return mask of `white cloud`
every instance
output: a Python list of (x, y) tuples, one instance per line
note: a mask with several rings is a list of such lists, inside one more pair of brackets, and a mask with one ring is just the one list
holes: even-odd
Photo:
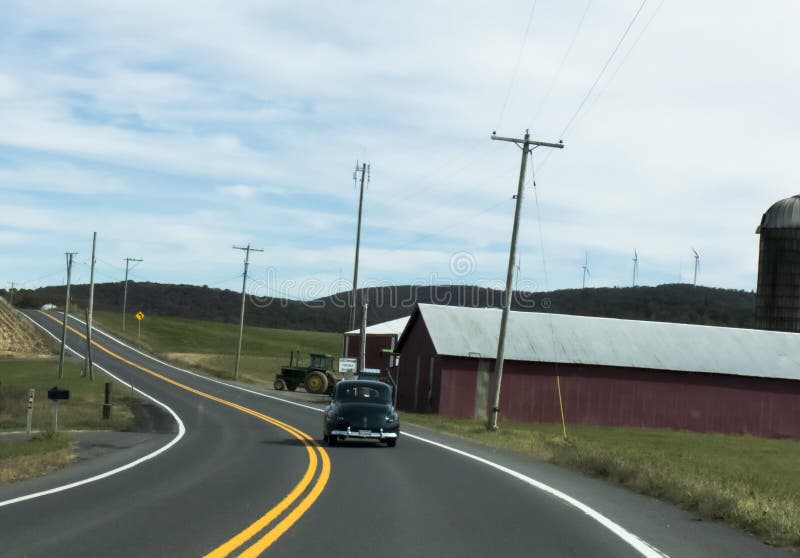
[[(0, 83), (0, 188), (12, 194), (4, 206), (19, 211), (4, 224), (9, 231), (60, 231), (53, 253), (84, 238), (88, 227), (98, 228), (114, 250), (144, 251), (163, 276), (204, 283), (203, 254), (234, 263), (228, 244), (244, 240), (267, 245), (275, 262), (299, 275), (351, 266), (356, 198), (350, 177), (356, 158), (373, 163), (373, 180), (365, 200), (364, 266), (372, 276), (403, 280), (438, 270), (454, 250), (480, 253), (480, 274), (503, 276), (519, 158), (516, 148), (487, 139), (490, 131), (519, 136), (542, 105), (533, 133), (541, 139), (557, 140), (637, 6), (638, 0), (593, 6), (557, 83), (552, 81), (584, 6), (540, 2), (507, 106), (503, 110), (530, 4), (521, 0), (501, 5), (479, 3), (321, 4), (203, 2), (185, 5), (148, 1), (12, 4)], [(568, 134), (564, 151), (534, 153), (551, 287), (574, 286), (584, 249), (593, 254), (593, 281), (624, 284), (632, 248), (639, 248), (655, 282), (681, 276), (681, 258), (691, 244), (704, 247), (703, 276), (719, 285), (752, 287), (757, 262), (754, 226), (771, 202), (797, 192), (800, 70), (797, 4), (785, 1), (766, 6), (718, 1), (692, 7), (692, 18), (685, 17), (685, 5), (665, 3), (633, 51), (629, 40)], [(542, 276), (534, 199), (528, 190), (520, 245), (530, 275)], [(97, 195), (94, 215), (86, 222), (65, 223), (53, 194)], [(630, 36), (635, 38), (656, 7), (650, 3)]]

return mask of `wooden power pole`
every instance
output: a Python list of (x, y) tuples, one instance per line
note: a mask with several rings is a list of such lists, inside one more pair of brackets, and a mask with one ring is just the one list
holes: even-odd
[(564, 147), (563, 143), (553, 143), (534, 141), (530, 139), (527, 129), (523, 139), (500, 137), (492, 133), (491, 139), (515, 143), (522, 148), (520, 173), (516, 198), (515, 213), (508, 264), (506, 285), (501, 320), (495, 368), (493, 405), (489, 414), (487, 429), (496, 431), (499, 411), (500, 393), (504, 360), (504, 346), (508, 316), (511, 304), (514, 272), (514, 266), (516, 259), (516, 248), (520, 215), (523, 197), (527, 158), (532, 149), (540, 146), (556, 148), (560, 149)]

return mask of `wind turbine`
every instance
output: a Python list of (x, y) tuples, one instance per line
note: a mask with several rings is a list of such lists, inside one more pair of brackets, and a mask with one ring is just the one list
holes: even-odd
[(636, 250), (634, 250), (633, 267), (633, 275), (632, 286), (636, 286), (636, 282), (638, 271), (638, 254)]
[(698, 253), (692, 246), (692, 250), (694, 254), (695, 261), (693, 286), (696, 286), (697, 282), (697, 277), (699, 265), (699, 260), (700, 258)]
[(590, 272), (588, 266), (588, 251), (585, 255), (585, 262), (583, 266), (582, 265), (583, 273), (582, 288), (585, 288), (586, 278), (588, 274), (590, 277)]
[(515, 286), (514, 290), (517, 291), (519, 290), (518, 286), (520, 269), (521, 265), (521, 256), (518, 256), (516, 267), (515, 282)]

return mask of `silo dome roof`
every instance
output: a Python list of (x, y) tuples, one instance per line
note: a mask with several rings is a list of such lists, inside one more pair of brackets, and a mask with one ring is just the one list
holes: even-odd
[(800, 195), (797, 195), (781, 200), (773, 204), (763, 215), (761, 223), (756, 231), (757, 233), (764, 229), (800, 229)]

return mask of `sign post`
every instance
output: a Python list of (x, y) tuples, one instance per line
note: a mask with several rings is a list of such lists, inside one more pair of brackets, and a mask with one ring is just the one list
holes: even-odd
[(138, 326), (138, 330), (137, 339), (140, 340), (141, 334), (141, 324), (144, 317), (144, 316), (143, 312), (139, 311), (140, 312), (137, 312), (135, 316), (137, 320)]
[(69, 390), (59, 389), (56, 385), (47, 392), (48, 397), (51, 401), (51, 426), (54, 433), (58, 431), (58, 405), (60, 400), (67, 400), (70, 398), (70, 394)]

